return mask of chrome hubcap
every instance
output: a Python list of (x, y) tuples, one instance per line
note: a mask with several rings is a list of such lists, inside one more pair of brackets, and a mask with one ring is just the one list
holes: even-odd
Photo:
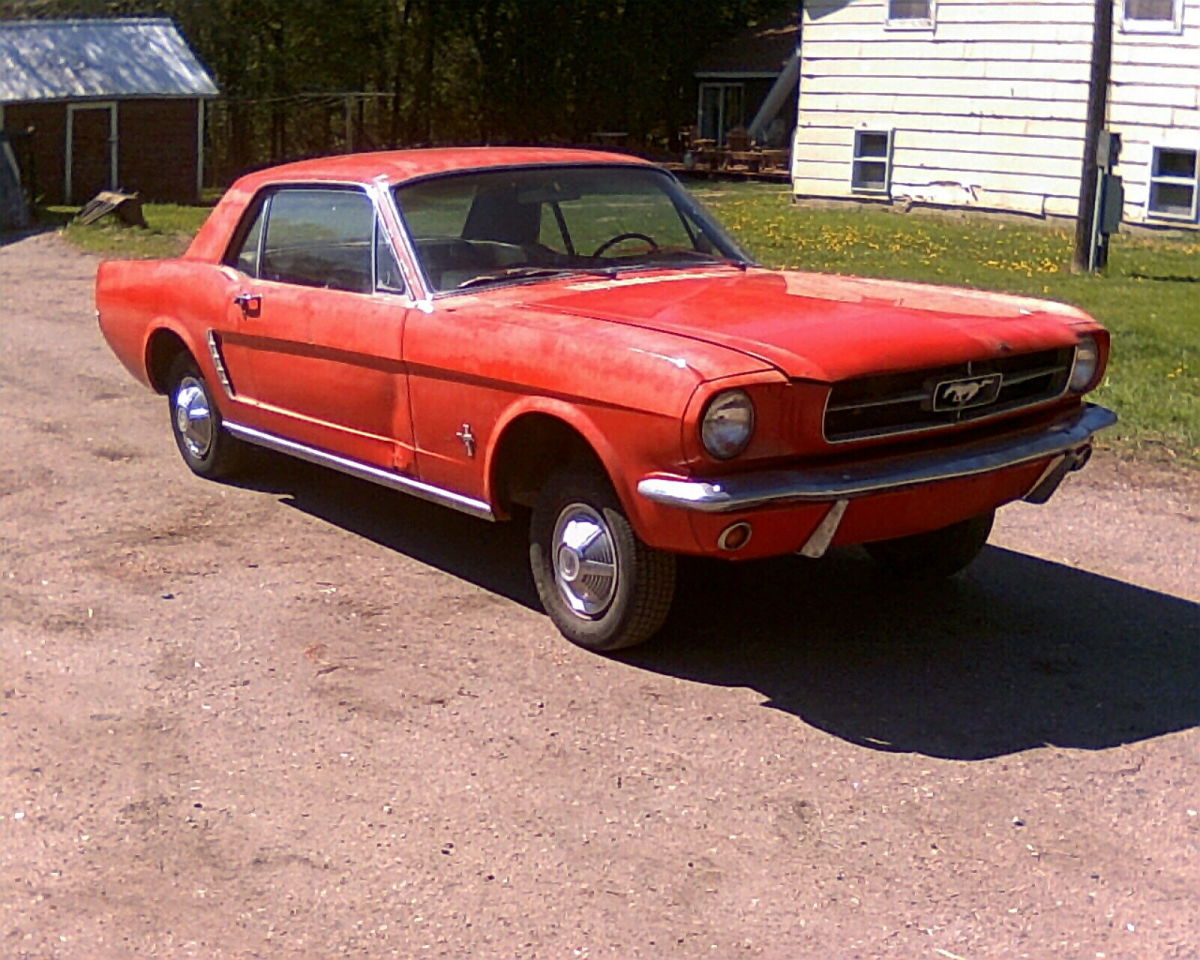
[(176, 432), (189, 452), (196, 458), (204, 458), (211, 448), (213, 436), (213, 421), (207, 395), (201, 383), (191, 376), (182, 379), (174, 395), (173, 408)]
[(568, 506), (560, 514), (554, 530), (553, 551), (554, 576), (560, 592), (572, 611), (585, 619), (598, 619), (608, 609), (615, 595), (618, 580), (615, 547), (610, 529), (600, 514), (589, 506), (577, 503)]

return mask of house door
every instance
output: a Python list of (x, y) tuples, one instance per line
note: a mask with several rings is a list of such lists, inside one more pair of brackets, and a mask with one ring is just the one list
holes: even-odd
[(744, 123), (744, 83), (701, 83), (699, 94), (698, 125), (701, 138), (710, 139), (723, 146), (729, 130)]
[(66, 162), (66, 203), (83, 204), (102, 190), (114, 189), (116, 182), (116, 104), (78, 105), (73, 104), (68, 106), (68, 120)]

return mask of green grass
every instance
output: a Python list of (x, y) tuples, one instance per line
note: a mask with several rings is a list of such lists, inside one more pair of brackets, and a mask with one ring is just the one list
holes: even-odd
[(143, 259), (175, 257), (182, 253), (211, 210), (207, 207), (166, 204), (144, 204), (143, 213), (148, 225), (146, 229), (121, 225), (113, 216), (104, 217), (100, 222), (85, 226), (72, 222), (77, 207), (53, 206), (39, 209), (39, 219), (44, 222), (61, 224), (63, 235), (82, 249), (105, 257)]
[(790, 203), (787, 187), (732, 184), (701, 188), (695, 191), (762, 263), (772, 266), (959, 285), (1046, 297), (1078, 305), (1106, 325), (1113, 334), (1113, 355), (1106, 378), (1093, 397), (1121, 414), (1121, 424), (1102, 435), (1104, 443), (1127, 452), (1200, 464), (1200, 235), (1117, 236), (1113, 242), (1106, 276), (1076, 276), (1069, 272), (1074, 230), (975, 215), (903, 214), (880, 208), (820, 209)]
[[(792, 204), (786, 187), (752, 184), (707, 184), (695, 190), (760, 261), (771, 266), (951, 284), (1041, 296), (1077, 304), (1105, 324), (1113, 333), (1113, 355), (1107, 376), (1093, 397), (1118, 411), (1122, 423), (1102, 436), (1106, 444), (1126, 452), (1200, 465), (1200, 235), (1115, 237), (1107, 276), (1074, 276), (1067, 270), (1074, 236), (1068, 230), (974, 215), (940, 216), (896, 213), (878, 208), (817, 209)], [(88, 251), (111, 257), (161, 257), (178, 255), (208, 214), (209, 208), (148, 204), (143, 208), (150, 230), (109, 225), (64, 225), (64, 236)], [(50, 207), (46, 214), (65, 224), (74, 210)]]

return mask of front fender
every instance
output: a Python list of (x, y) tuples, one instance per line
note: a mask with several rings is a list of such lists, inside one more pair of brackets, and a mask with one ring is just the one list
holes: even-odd
[[(647, 502), (635, 492), (637, 483), (644, 474), (643, 469), (665, 460), (682, 463), (682, 449), (679, 440), (679, 418), (656, 413), (620, 409), (601, 404), (583, 405), (545, 396), (527, 396), (519, 399), (508, 407), (497, 421), (493, 442), (486, 451), (484, 468), (485, 497), (495, 510), (499, 505), (499, 482), (497, 458), (509, 429), (520, 419), (532, 413), (551, 417), (563, 423), (580, 435), (598, 458), (636, 529), (640, 532), (643, 525), (636, 516)], [(639, 438), (638, 443), (622, 444), (619, 453), (614, 437)]]

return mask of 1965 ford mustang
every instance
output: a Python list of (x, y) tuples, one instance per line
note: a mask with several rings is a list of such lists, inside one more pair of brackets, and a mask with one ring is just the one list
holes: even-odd
[(544, 607), (565, 637), (592, 650), (610, 650), (644, 641), (661, 626), (673, 598), (677, 554), (741, 560), (793, 553), (817, 558), (833, 545), (862, 544), (880, 562), (906, 576), (948, 576), (970, 563), (986, 541), (996, 507), (1017, 499), (1042, 502), (1089, 457), (1093, 432), (1116, 421), (1111, 411), (1082, 401), (1104, 374), (1109, 337), (1087, 314), (1057, 303), (957, 289), (761, 269), (666, 171), (631, 157), (572, 150), (482, 148), (381, 153), (306, 161), (251, 174), (232, 186), (181, 259), (155, 262), (104, 262), (98, 273), (99, 324), (117, 356), (136, 377), (168, 398), (174, 439), (189, 468), (203, 477), (222, 477), (239, 469), (247, 443), (274, 449), (494, 521), (529, 516), (531, 569)]

